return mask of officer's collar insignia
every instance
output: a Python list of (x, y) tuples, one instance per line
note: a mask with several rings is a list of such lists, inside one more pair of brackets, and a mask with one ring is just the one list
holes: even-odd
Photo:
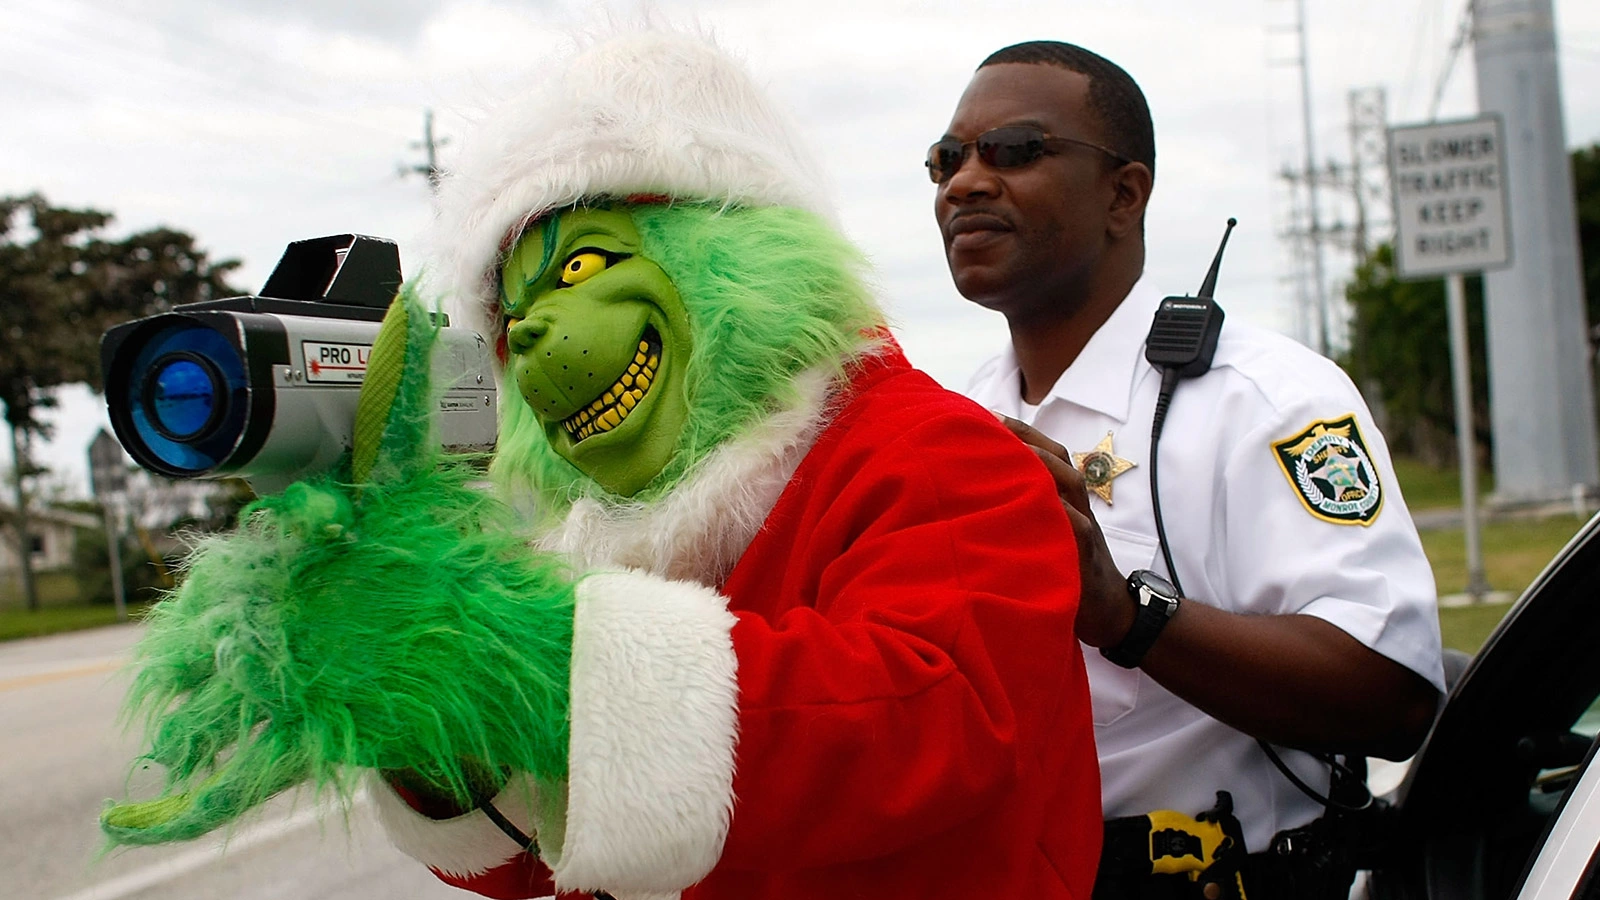
[(1112, 504), (1112, 479), (1136, 466), (1131, 461), (1117, 457), (1113, 454), (1112, 431), (1108, 433), (1091, 452), (1072, 454), (1072, 463), (1083, 475), (1087, 488), (1108, 504)]
[(1382, 507), (1383, 495), (1378, 475), (1360, 433), (1354, 413), (1339, 419), (1315, 421), (1304, 430), (1272, 444), (1277, 461), (1305, 507), (1315, 517), (1336, 524), (1369, 524), (1376, 519)]

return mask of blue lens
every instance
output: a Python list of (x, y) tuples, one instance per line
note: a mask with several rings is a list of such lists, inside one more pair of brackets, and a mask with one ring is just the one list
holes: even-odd
[(166, 362), (154, 375), (151, 401), (156, 420), (167, 433), (178, 439), (191, 439), (212, 420), (217, 403), (218, 386), (210, 371), (195, 360), (180, 357)]
[(125, 370), (125, 382), (112, 388), (121, 392), (135, 441), (141, 448), (135, 455), (143, 463), (155, 462), (167, 475), (194, 476), (210, 472), (225, 462), (243, 434), (249, 409), (248, 382), (241, 357), (223, 334), (173, 314), (137, 348), (132, 362)]

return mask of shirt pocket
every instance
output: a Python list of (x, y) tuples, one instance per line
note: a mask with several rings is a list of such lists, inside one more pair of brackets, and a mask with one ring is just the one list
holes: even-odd
[[(1085, 662), (1091, 689), (1094, 725), (1098, 727), (1109, 726), (1124, 717), (1136, 707), (1142, 674), (1139, 669), (1125, 669), (1108, 661), (1095, 649), (1086, 647)], [(1152, 567), (1159, 546), (1153, 537), (1102, 525), (1102, 531), (1108, 548), (1119, 571), (1125, 573)]]

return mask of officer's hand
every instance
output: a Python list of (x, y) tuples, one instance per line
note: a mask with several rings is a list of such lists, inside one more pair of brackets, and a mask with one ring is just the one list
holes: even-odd
[(1136, 612), (1128, 594), (1125, 578), (1116, 565), (1092, 511), (1082, 473), (1073, 466), (1067, 449), (1038, 430), (1018, 420), (997, 414), (1002, 423), (1033, 450), (1051, 474), (1073, 528), (1079, 555), (1082, 596), (1076, 622), (1077, 637), (1094, 647), (1111, 646), (1120, 641), (1132, 626)]

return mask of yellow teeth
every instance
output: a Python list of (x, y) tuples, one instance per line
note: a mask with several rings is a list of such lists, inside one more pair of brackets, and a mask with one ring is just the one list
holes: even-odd
[(657, 377), (659, 365), (659, 351), (653, 349), (648, 341), (641, 340), (635, 358), (618, 380), (597, 399), (563, 422), (563, 426), (575, 444), (596, 434), (614, 430), (639, 404)]

